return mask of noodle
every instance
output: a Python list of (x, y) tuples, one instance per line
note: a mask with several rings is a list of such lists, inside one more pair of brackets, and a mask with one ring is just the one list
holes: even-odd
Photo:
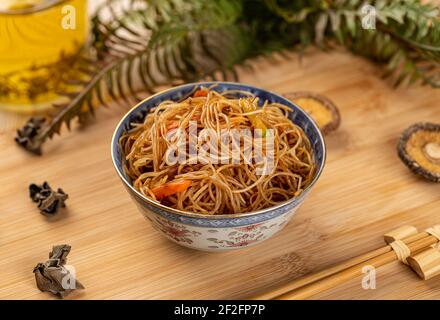
[[(283, 104), (264, 102), (261, 107), (258, 99), (248, 93), (232, 91), (218, 92), (207, 89), (201, 89), (192, 96), (179, 102), (165, 101), (161, 103), (147, 114), (143, 123), (132, 124), (132, 129), (122, 135), (119, 141), (125, 160), (125, 171), (132, 181), (134, 187), (147, 197), (173, 208), (189, 212), (205, 214), (232, 214), (249, 212), (277, 205), (299, 195), (310, 184), (315, 172), (315, 161), (310, 143), (304, 132), (287, 117), (291, 109)], [(251, 149), (260, 150), (261, 157), (248, 157)], [(170, 156), (174, 156), (178, 146), (180, 154), (179, 161), (170, 161)], [(211, 132), (211, 139), (204, 139), (202, 132)], [(191, 137), (196, 142), (192, 146), (197, 153), (191, 154)], [(230, 133), (245, 132), (236, 139)], [(230, 97), (238, 93), (242, 94), (242, 98)], [(191, 122), (197, 131), (191, 133)]]

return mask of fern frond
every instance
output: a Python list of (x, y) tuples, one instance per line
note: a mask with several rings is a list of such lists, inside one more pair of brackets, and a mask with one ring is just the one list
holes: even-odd
[[(43, 122), (34, 120), (28, 125), (27, 130), (19, 130), (17, 141), (28, 150), (38, 152), (45, 141), (58, 132), (64, 123), (69, 127), (72, 120), (77, 117), (81, 122), (94, 113), (97, 104), (105, 105), (108, 99), (128, 104), (132, 98), (141, 99), (140, 93), (152, 93), (162, 86), (206, 79), (237, 79), (236, 67), (243, 64), (248, 58), (294, 47), (302, 49), (313, 44), (325, 49), (333, 48), (336, 44), (383, 65), (384, 74), (392, 79), (396, 85), (418, 81), (436, 87), (440, 87), (440, 20), (438, 6), (419, 0), (300, 0), (296, 1), (276, 0), (138, 0), (124, 1), (108, 0), (92, 19), (93, 40), (88, 57), (76, 69), (82, 74), (68, 85), (69, 90), (59, 93), (67, 98), (67, 102), (57, 105), (56, 113)], [(364, 5), (369, 5), (376, 10), (376, 28), (372, 30), (363, 28)]]
[[(98, 13), (94, 18), (94, 46), (97, 59), (88, 62), (83, 82), (73, 90), (59, 93), (68, 98), (68, 102), (56, 105), (56, 113), (41, 124), (36, 133), (31, 137), (21, 137), (18, 141), (24, 148), (35, 153), (41, 153), (41, 147), (47, 139), (59, 133), (64, 123), (69, 128), (73, 119), (77, 118), (83, 123), (89, 116), (94, 114), (95, 104), (106, 104), (106, 96), (121, 103), (129, 104), (132, 98), (139, 99), (138, 93), (153, 93), (163, 85), (195, 81), (202, 79), (213, 79), (220, 80), (237, 79), (234, 67), (248, 58), (251, 43), (241, 29), (235, 25), (235, 19), (240, 15), (239, 0), (221, 0), (217, 2), (206, 2), (204, 6), (199, 5), (189, 6), (187, 2), (173, 0), (164, 6), (165, 1), (155, 2), (133, 1), (129, 8), (119, 8), (113, 5), (117, 1), (110, 1), (108, 6), (100, 10), (110, 10), (110, 22), (103, 21)], [(153, 26), (148, 17), (134, 5), (145, 5), (156, 12), (158, 18)], [(207, 9), (210, 14), (205, 14), (205, 22), (198, 19)], [(186, 6), (185, 10), (175, 11), (176, 6), (182, 7)], [(128, 20), (129, 15), (136, 20)]]

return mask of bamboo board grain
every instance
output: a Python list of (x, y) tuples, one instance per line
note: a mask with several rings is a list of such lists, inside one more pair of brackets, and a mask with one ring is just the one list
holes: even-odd
[[(53, 244), (68, 243), (73, 246), (68, 262), (76, 267), (78, 277), (87, 290), (72, 294), (69, 299), (191, 299), (244, 298), (300, 276), (308, 272), (321, 269), (383, 245), (382, 235), (393, 228), (405, 224), (412, 224), (421, 229), (440, 222), (440, 185), (427, 182), (412, 175), (397, 157), (396, 146), (399, 135), (409, 125), (418, 121), (440, 122), (440, 92), (426, 87), (417, 87), (393, 89), (387, 81), (380, 78), (380, 70), (369, 62), (342, 52), (325, 53), (311, 52), (300, 62), (294, 53), (288, 60), (277, 58), (273, 61), (255, 60), (256, 72), (241, 71), (241, 81), (281, 93), (298, 90), (312, 90), (329, 96), (341, 108), (342, 124), (338, 131), (327, 137), (328, 159), (323, 175), (310, 196), (287, 227), (273, 238), (258, 246), (225, 253), (205, 253), (182, 248), (162, 237), (142, 218), (118, 179), (111, 164), (109, 148), (110, 138), (117, 123), (128, 108), (116, 107), (98, 110), (96, 122), (86, 128), (78, 128), (46, 144), (43, 157), (32, 156), (18, 148), (13, 142), (13, 130), (2, 129), (0, 136), (0, 299), (51, 299), (51, 295), (39, 292), (35, 285), (32, 270), (37, 263), (45, 260)], [(440, 298), (440, 277), (423, 282), (405, 266), (395, 263), (378, 270), (377, 289), (363, 291), (360, 278), (314, 297), (325, 299), (389, 299)], [(54, 186), (62, 186), (70, 196), (67, 210), (52, 220), (39, 214), (27, 194), (28, 183), (47, 180)]]

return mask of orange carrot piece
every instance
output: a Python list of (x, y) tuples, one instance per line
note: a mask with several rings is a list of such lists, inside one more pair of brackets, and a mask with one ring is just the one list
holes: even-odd
[(208, 90), (204, 89), (200, 89), (198, 90), (194, 93), (193, 97), (206, 97), (208, 94)]
[(155, 188), (151, 189), (152, 192), (155, 196), (157, 200), (161, 200), (161, 199), (166, 197), (180, 192), (184, 192), (191, 184), (191, 180), (180, 180), (182, 181), (177, 181), (166, 183)]

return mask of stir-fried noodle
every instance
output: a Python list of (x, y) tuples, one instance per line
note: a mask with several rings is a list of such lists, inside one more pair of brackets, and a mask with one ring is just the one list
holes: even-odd
[[(238, 92), (226, 91), (221, 93), (207, 89), (201, 89), (192, 96), (178, 102), (164, 101), (149, 112), (142, 123), (132, 124), (132, 129), (120, 138), (120, 143), (125, 159), (125, 171), (132, 180), (133, 186), (147, 197), (173, 208), (189, 212), (207, 214), (230, 214), (250, 212), (279, 204), (299, 195), (311, 181), (315, 172), (315, 165), (312, 148), (308, 139), (300, 127), (294, 124), (287, 115), (292, 109), (279, 103), (262, 103), (249, 93), (241, 92), (242, 98), (231, 97)], [(209, 132), (210, 138), (206, 138), (202, 131)], [(247, 146), (254, 150), (250, 157)], [(180, 153), (176, 156), (177, 148)]]

